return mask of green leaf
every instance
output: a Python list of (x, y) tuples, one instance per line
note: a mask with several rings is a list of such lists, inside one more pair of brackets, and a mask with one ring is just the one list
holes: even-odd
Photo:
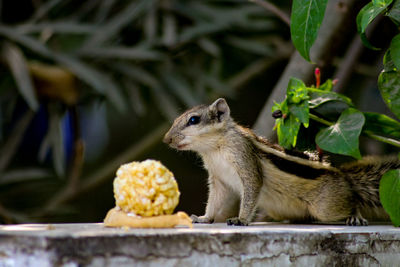
[[(107, 98), (116, 110), (120, 112), (121, 114), (127, 111), (127, 105), (125, 97), (122, 93), (121, 87), (116, 83), (112, 77), (108, 75), (103, 73), (103, 75), (100, 81), (103, 83), (106, 89), (105, 94)], [(103, 72), (99, 72), (100, 74)]]
[(23, 54), (21, 50), (16, 46), (8, 42), (3, 45), (2, 56), (6, 62), (9, 67), (12, 74), (17, 85), (17, 88), (20, 94), (32, 110), (36, 112), (39, 107), (39, 103), (36, 96), (32, 79), (28, 69), (27, 63)]
[(340, 101), (345, 103), (349, 105), (350, 107), (353, 106), (351, 99), (343, 95), (334, 92), (321, 90), (312, 88), (307, 88), (309, 97), (310, 97), (309, 103), (309, 107), (311, 108), (315, 108), (322, 104), (323, 104), (330, 101)]
[(291, 30), (291, 37), (294, 44), (296, 48), (303, 57), (308, 61), (310, 61), (309, 51), (315, 40), (316, 40), (317, 34), (323, 19), (327, 3), (327, 0), (294, 0), (292, 5), (291, 24), (290, 28)]
[(106, 41), (120, 32), (122, 28), (131, 23), (136, 19), (142, 15), (145, 11), (154, 6), (154, 0), (142, 0), (140, 1), (135, 1), (126, 6), (118, 13), (117, 13), (96, 31), (90, 36), (84, 45), (85, 48), (100, 46)]
[(332, 91), (333, 85), (333, 83), (331, 79), (329, 79), (325, 81), (326, 82), (321, 85), (320, 86), (318, 89), (324, 91)]
[(122, 82), (126, 91), (127, 91), (129, 103), (134, 112), (140, 117), (144, 116), (145, 113), (146, 115), (146, 106), (144, 102), (143, 95), (138, 85), (134, 82), (126, 78), (124, 78)]
[(0, 184), (1, 186), (18, 183), (26, 183), (32, 181), (36, 181), (40, 179), (52, 178), (52, 172), (48, 170), (39, 168), (23, 168), (21, 169), (15, 169), (2, 173), (2, 179), (0, 180)]
[(49, 128), (44, 139), (43, 140), (39, 152), (39, 161), (43, 162), (45, 159), (49, 150), (51, 150), (52, 154), (53, 168), (54, 166), (55, 171), (59, 177), (64, 177), (66, 168), (64, 145), (63, 141), (64, 139), (62, 127), (62, 116), (61, 111), (57, 105), (52, 103), (48, 105), (50, 115), (49, 120)]
[(387, 7), (387, 5), (381, 6), (376, 6), (371, 2), (370, 2), (362, 8), (358, 14), (356, 19), (357, 25), (357, 29), (359, 33), (365, 33), (366, 29), (371, 22)]
[(51, 58), (53, 54), (53, 52), (40, 42), (33, 38), (29, 36), (21, 34), (15, 31), (13, 27), (3, 26), (5, 25), (0, 25), (0, 35), (20, 44), (26, 47), (35, 53), (36, 53), (44, 57)]
[(391, 170), (385, 173), (381, 179), (379, 189), (380, 199), (383, 206), (385, 210), (389, 215), (395, 227), (400, 227), (400, 169), (395, 170)]
[(385, 102), (392, 112), (400, 119), (400, 72), (394, 71), (387, 71), (383, 70), (380, 75), (378, 79), (378, 87)]
[[(282, 118), (277, 118), (275, 121), (275, 127), (273, 128), (277, 130), (278, 141), (281, 146), (285, 148), (289, 149), (295, 146), (297, 141), (297, 137), (300, 127), (301, 123), (299, 119), (293, 114), (298, 111), (293, 112), (289, 112), (288, 96), (284, 101), (280, 103), (275, 102), (271, 110), (273, 112), (280, 110), (282, 113)], [(288, 91), (290, 87), (294, 90), (296, 84), (301, 86), (302, 82), (296, 79), (292, 79), (292, 83), (289, 82)], [(296, 107), (297, 105), (291, 104), (292, 107)], [(301, 83), (296, 83), (299, 81)]]
[(375, 134), (400, 138), (400, 122), (397, 121), (383, 114), (369, 112), (365, 112), (364, 115), (366, 120), (364, 126), (363, 131), (367, 131)]
[(279, 103), (274, 101), (274, 104), (272, 108), (271, 107), (271, 111), (272, 113), (278, 110), (279, 110), (283, 113), (281, 114), (287, 114), (289, 113), (289, 109), (287, 104), (287, 100), (286, 98), (283, 102)]
[(309, 112), (308, 101), (305, 100), (298, 104), (294, 105), (289, 105), (289, 110), (291, 113), (293, 115), (298, 118), (301, 123), (307, 128), (309, 125)]
[(397, 34), (392, 40), (390, 46), (390, 50), (391, 58), (398, 70), (399, 68), (400, 70), (400, 34)]
[(123, 47), (119, 46), (99, 48), (97, 47), (92, 47), (84, 49), (79, 50), (77, 53), (78, 56), (87, 58), (104, 59), (110, 59), (108, 60), (114, 59), (118, 60), (119, 59), (127, 60), (144, 61), (155, 61), (162, 60), (163, 54), (154, 50), (145, 48), (138, 45), (138, 47)]
[(73, 56), (54, 52), (37, 40), (29, 36), (19, 34), (10, 27), (0, 25), (0, 34), (26, 47), (37, 54), (47, 58), (53, 60), (69, 69), (73, 73), (80, 79), (89, 85), (98, 92), (107, 96), (111, 103), (121, 112), (126, 111), (126, 104), (117, 86), (108, 78), (103, 76), (104, 74)]
[(388, 72), (391, 71), (397, 71), (397, 67), (395, 65), (393, 60), (392, 59), (390, 47), (386, 52), (383, 59), (384, 69), (384, 71)]
[(63, 2), (62, 0), (49, 0), (51, 1), (47, 1), (41, 5), (37, 9), (30, 20), (30, 24), (31, 22), (32, 24), (36, 22), (44, 16), (45, 16), (50, 13), (51, 10), (56, 6)]
[(205, 52), (209, 54), (214, 57), (220, 57), (221, 53), (221, 49), (220, 48), (215, 42), (208, 38), (200, 38), (197, 42), (198, 46)]
[(297, 104), (304, 100), (308, 100), (309, 98), (307, 89), (304, 83), (300, 80), (292, 77), (289, 82), (288, 84), (287, 91), (287, 96), (288, 102), (293, 104)]
[(368, 48), (372, 50), (378, 50), (380, 49), (376, 47), (371, 44), (365, 34), (366, 33), (360, 33), (360, 37), (363, 44)]
[(290, 114), (298, 118), (300, 122), (304, 124), (305, 127), (308, 127), (309, 123), (309, 113), (308, 100), (309, 98), (307, 89), (304, 83), (300, 80), (295, 78), (291, 78), (288, 84), (287, 91), (287, 99), (286, 97), (287, 106), (290, 112)]
[(400, 26), (400, 0), (396, 0), (389, 11), (386, 15), (387, 16), (398, 26)]
[(297, 140), (297, 135), (299, 131), (301, 123), (295, 116), (291, 115), (288, 116), (290, 117), (283, 119), (284, 118), (278, 119), (276, 120), (277, 124), (277, 132), (279, 144), (283, 147), (287, 149), (292, 149), (290, 148), (295, 147)]
[(351, 99), (343, 95), (330, 91), (326, 91), (318, 89), (312, 88), (307, 88), (310, 97), (309, 104), (309, 108), (313, 109), (313, 112), (323, 116), (326, 119), (333, 121), (337, 120), (341, 113), (348, 108), (353, 106)]
[(95, 90), (100, 93), (105, 95), (107, 98), (119, 112), (123, 113), (127, 109), (127, 105), (125, 99), (121, 94), (121, 90), (117, 84), (107, 75), (93, 67), (72, 56), (68, 56), (61, 54), (55, 54), (54, 56), (55, 60), (66, 67), (80, 79), (89, 85)]
[(224, 39), (224, 41), (233, 46), (237, 48), (248, 52), (254, 54), (256, 54), (264, 56), (271, 56), (276, 52), (270, 47), (265, 45), (265, 43), (261, 42), (258, 40), (252, 40), (248, 38), (230, 37), (228, 37)]
[(391, 4), (393, 0), (372, 0), (373, 5), (379, 7), (385, 7)]
[(347, 103), (342, 102), (342, 101), (333, 100), (324, 103), (312, 109), (313, 113), (318, 116), (323, 116), (321, 117), (327, 120), (333, 122), (337, 121), (342, 112), (346, 110), (350, 107)]
[(359, 111), (353, 108), (349, 108), (342, 113), (337, 122), (333, 125), (327, 128), (320, 130), (316, 137), (316, 142), (321, 149), (334, 153), (352, 156), (358, 159), (362, 158), (361, 157), (359, 149), (359, 136), (365, 121), (363, 114)]
[(278, 110), (281, 110), (281, 104), (284, 102), (280, 103), (279, 103), (275, 101), (274, 102), (273, 100), (274, 104), (271, 109), (271, 111), (272, 113)]
[(192, 41), (197, 38), (204, 36), (210, 35), (217, 32), (222, 31), (228, 27), (225, 25), (209, 23), (203, 22), (187, 28), (183, 30), (179, 38), (179, 41), (183, 43)]
[(202, 78), (207, 85), (214, 90), (222, 95), (228, 96), (232, 96), (234, 92), (229, 88), (227, 84), (218, 77), (214, 75), (206, 73), (202, 73)]
[(137, 82), (142, 84), (145, 86), (152, 88), (159, 87), (161, 86), (157, 78), (152, 74), (147, 71), (143, 68), (133, 64), (131, 64), (120, 62), (116, 62), (112, 64), (113, 68), (126, 76), (131, 78)]
[[(371, 45), (366, 36), (366, 29), (369, 24), (381, 13), (384, 12), (389, 4), (385, 3), (385, 5), (381, 6), (382, 5), (376, 6), (371, 2), (370, 2), (362, 8), (358, 14), (356, 19), (357, 25), (357, 30), (360, 36), (362, 41), (365, 46), (371, 49), (375, 50), (379, 49)], [(386, 2), (388, 1), (383, 1)]]
[(198, 97), (190, 90), (190, 85), (184, 80), (182, 76), (180, 76), (178, 72), (168, 72), (166, 73), (162, 73), (161, 75), (167, 86), (175, 95), (181, 99), (184, 104), (188, 107), (198, 105), (199, 103)]

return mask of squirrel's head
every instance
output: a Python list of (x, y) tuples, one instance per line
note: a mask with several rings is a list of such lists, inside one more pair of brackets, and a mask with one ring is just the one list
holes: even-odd
[(215, 147), (218, 143), (218, 141), (226, 129), (227, 122), (231, 121), (229, 107), (225, 99), (219, 97), (215, 102), (208, 106), (204, 105), (197, 106), (187, 111), (177, 118), (169, 130), (165, 135), (163, 142), (178, 150), (191, 150), (199, 152)]

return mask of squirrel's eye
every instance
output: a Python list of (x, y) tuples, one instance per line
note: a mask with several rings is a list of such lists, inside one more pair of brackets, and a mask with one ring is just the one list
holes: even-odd
[(191, 118), (189, 119), (187, 124), (188, 126), (198, 124), (200, 121), (200, 117), (198, 116), (191, 116), (193, 117), (189, 117)]

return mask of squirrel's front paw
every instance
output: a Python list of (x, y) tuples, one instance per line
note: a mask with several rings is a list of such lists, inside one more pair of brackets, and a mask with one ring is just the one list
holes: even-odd
[(200, 223), (209, 224), (213, 223), (214, 220), (209, 218), (205, 216), (201, 216), (191, 215), (190, 217), (193, 223)]
[(244, 219), (240, 219), (239, 217), (233, 217), (235, 218), (231, 218), (227, 219), (227, 225), (244, 226), (248, 226), (249, 222), (248, 221)]
[(354, 216), (350, 216), (346, 221), (346, 225), (351, 226), (366, 226), (368, 225), (368, 221), (365, 219), (359, 216), (360, 217)]

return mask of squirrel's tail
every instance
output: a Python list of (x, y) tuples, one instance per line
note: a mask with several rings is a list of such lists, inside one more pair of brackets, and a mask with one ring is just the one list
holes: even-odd
[(355, 193), (356, 200), (362, 205), (373, 207), (380, 207), (381, 205), (379, 195), (379, 184), (382, 177), (388, 170), (400, 168), (400, 159), (397, 157), (366, 157), (361, 160), (341, 165), (339, 168), (348, 178), (352, 186)]

